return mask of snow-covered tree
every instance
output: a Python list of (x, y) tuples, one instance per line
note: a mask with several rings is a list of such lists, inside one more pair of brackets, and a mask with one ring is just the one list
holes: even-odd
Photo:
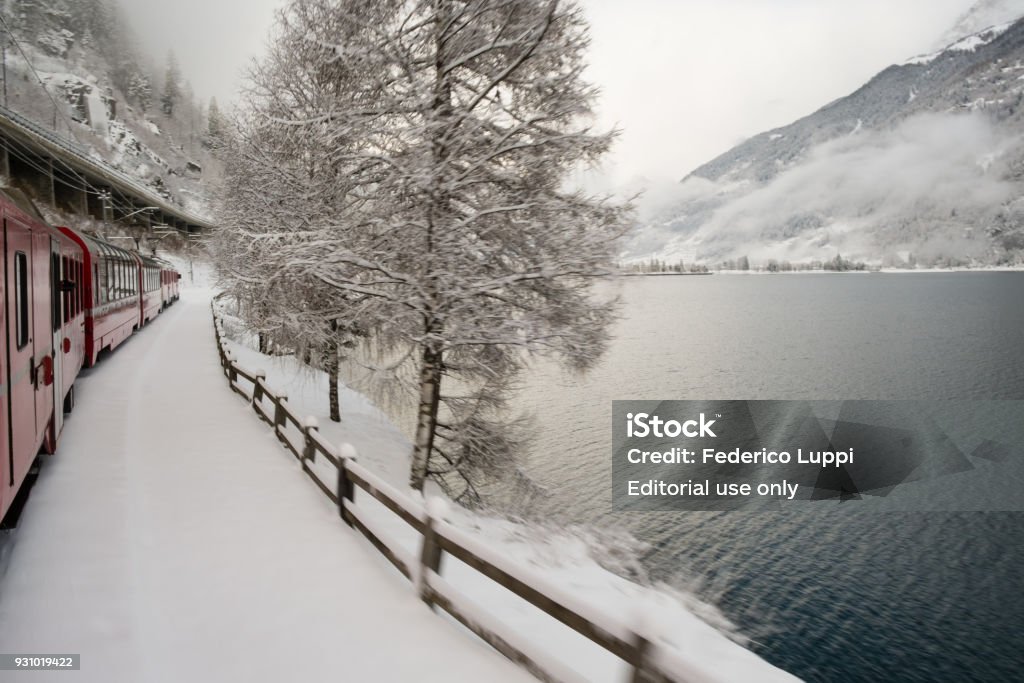
[(172, 50), (168, 53), (164, 79), (164, 83), (163, 92), (161, 96), (161, 107), (164, 114), (168, 117), (173, 117), (175, 109), (182, 98), (182, 94), (181, 75), (177, 60)]
[(210, 100), (207, 116), (206, 144), (211, 148), (216, 149), (223, 145), (226, 125), (218, 105), (215, 97)]
[(127, 90), (125, 94), (129, 101), (134, 102), (143, 114), (148, 110), (152, 103), (152, 88), (147, 76), (138, 73), (130, 75)]
[[(328, 397), (331, 420), (341, 421), (338, 393), (339, 351), (351, 345), (355, 330), (340, 327), (336, 312), (348, 298), (287, 266), (282, 248), (287, 236), (314, 221), (324, 221), (339, 208), (342, 184), (325, 163), (329, 152), (297, 127), (275, 125), (275, 116), (299, 111), (279, 102), (288, 97), (286, 89), (267, 91), (268, 99), (261, 99), (259, 108), (235, 129), (223, 118), (220, 133), (226, 178), (221, 218), (224, 228), (216, 233), (215, 252), (223, 284), (234, 293), (244, 309), (248, 322), (259, 336), (261, 352), (286, 349), (311, 366), (328, 372)], [(283, 69), (283, 63), (278, 61), (274, 68)]]
[(588, 33), (581, 12), (573, 3), (538, 0), (431, 0), (427, 1), (293, 0), (281, 14), (275, 51), (254, 81), (254, 120), (291, 160), (284, 187), (298, 182), (295, 171), (307, 167), (306, 193), (328, 188), (307, 207), (268, 184), (261, 205), (276, 201), (298, 206), (293, 217), (265, 231), (239, 229), (255, 250), (249, 280), (259, 279), (260, 256), (269, 253), (277, 275), (323, 291), (324, 308), (341, 329), (365, 332), (363, 354), (379, 359), (373, 375), (409, 390), (417, 407), (410, 484), (419, 490), (431, 476), (454, 495), (472, 499), (486, 479), (514, 471), (521, 442), (505, 405), (514, 380), (533, 354), (553, 355), (575, 369), (590, 366), (601, 352), (612, 307), (594, 296), (594, 282), (611, 274), (626, 209), (567, 188), (565, 178), (574, 167), (599, 160), (613, 138), (590, 130), (595, 90), (581, 78)]

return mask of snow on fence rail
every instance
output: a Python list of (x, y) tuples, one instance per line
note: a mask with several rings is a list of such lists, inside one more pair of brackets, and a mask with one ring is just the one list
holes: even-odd
[[(703, 683), (706, 679), (688, 665), (673, 649), (649, 640), (618, 619), (558, 589), (553, 583), (489, 549), (471, 536), (447, 523), (441, 514), (413, 500), (356, 462), (354, 449), (345, 444), (336, 449), (325, 442), (312, 418), (303, 421), (291, 411), (285, 395), (272, 392), (266, 384), (264, 373), (243, 368), (224, 346), (222, 322), (214, 307), (214, 328), (221, 364), (231, 389), (247, 400), (258, 417), (272, 427), (280, 442), (298, 459), (303, 470), (338, 509), (339, 516), (350, 526), (360, 531), (385, 558), (417, 586), (421, 598), (433, 609), (438, 606), (490, 645), (543, 681), (581, 680), (576, 673), (539, 652), (528, 654), (535, 646), (490, 615), (441, 578), (441, 561), (445, 552), (631, 665), (631, 683)], [(421, 535), (420, 558), (413, 558), (396, 544), (388, 545), (369, 517), (355, 505), (355, 488), (362, 489)], [(337, 469), (337, 479), (332, 490), (310, 466), (319, 454)], [(298, 444), (289, 432), (302, 436)]]

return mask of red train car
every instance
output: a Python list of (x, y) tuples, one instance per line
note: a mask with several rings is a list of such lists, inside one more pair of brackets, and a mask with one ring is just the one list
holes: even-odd
[(0, 519), (7, 512), (40, 450), (53, 453), (62, 428), (64, 411), (74, 407), (73, 383), (83, 364), (85, 347), (84, 254), (80, 245), (46, 223), (26, 197), (15, 189), (0, 190), (0, 211), (3, 228), (3, 299), (0, 318), (0, 424), (4, 436), (0, 450)]
[(98, 239), (84, 235), (67, 227), (60, 227), (61, 231), (78, 244), (84, 252), (85, 272), (85, 365), (90, 368), (95, 364), (101, 351), (115, 348), (132, 334), (144, 322), (143, 299), (141, 295), (141, 260), (133, 253)]
[(161, 267), (160, 277), (161, 281), (161, 293), (162, 307), (166, 308), (179, 299), (179, 283), (181, 276), (171, 264), (156, 258)]
[(152, 258), (137, 254), (133, 254), (138, 263), (140, 302), (139, 326), (144, 325), (158, 315), (163, 307), (161, 281), (161, 266), (159, 262)]
[(133, 331), (155, 318), (168, 302), (177, 299), (178, 274), (168, 264), (128, 251), (66, 227), (51, 228), (21, 191), (0, 189), (0, 213), (3, 229), (3, 289), (0, 293), (0, 445), (0, 520), (8, 513), (39, 452), (54, 453), (66, 414), (74, 408), (74, 384), (83, 365), (94, 366), (101, 350), (114, 348), (130, 336)]

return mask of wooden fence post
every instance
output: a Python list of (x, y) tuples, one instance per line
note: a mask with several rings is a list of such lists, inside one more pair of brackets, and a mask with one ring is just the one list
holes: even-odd
[(274, 424), (275, 432), (281, 437), (281, 430), (285, 423), (285, 412), (283, 406), (283, 404), (287, 397), (284, 393), (276, 397), (275, 403)]
[(258, 370), (254, 373), (255, 381), (253, 392), (253, 398), (252, 400), (254, 407), (261, 402), (264, 392), (262, 382), (266, 377), (266, 372), (262, 370)]
[(439, 574), (441, 565), (442, 553), (435, 528), (435, 521), (442, 521), (445, 509), (443, 501), (439, 499), (433, 499), (426, 505), (426, 522), (423, 532), (419, 573), (419, 593), (421, 598), (431, 609), (435, 609), (432, 592), (429, 585), (428, 576), (428, 570)]
[(314, 446), (313, 439), (311, 432), (318, 430), (318, 423), (315, 417), (309, 416), (305, 419), (303, 428), (304, 436), (304, 445), (301, 459), (304, 467), (306, 467), (306, 461), (315, 462), (316, 456), (316, 450)]
[(634, 634), (633, 646), (635, 651), (635, 661), (630, 678), (630, 683), (653, 683), (662, 679), (653, 675), (648, 666), (651, 647), (651, 642), (646, 638), (639, 634)]
[(354, 503), (355, 486), (347, 474), (347, 467), (349, 463), (357, 461), (357, 451), (350, 443), (342, 443), (338, 448), (338, 469), (337, 494), (339, 515), (351, 528), (353, 524), (350, 515), (346, 510), (346, 501)]

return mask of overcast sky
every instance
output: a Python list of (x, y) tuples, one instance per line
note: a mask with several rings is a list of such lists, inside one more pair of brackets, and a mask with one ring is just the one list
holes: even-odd
[[(655, 180), (677, 179), (751, 135), (792, 121), (853, 90), (886, 66), (933, 49), (937, 39), (973, 4), (971, 0), (583, 0), (592, 27), (591, 80), (602, 86), (601, 119), (606, 126), (618, 126), (623, 133), (604, 170), (614, 182), (626, 182), (639, 175)], [(120, 0), (143, 43), (161, 64), (169, 48), (176, 52), (184, 74), (200, 98), (217, 97), (222, 106), (235, 98), (246, 63), (261, 53), (279, 0)]]

